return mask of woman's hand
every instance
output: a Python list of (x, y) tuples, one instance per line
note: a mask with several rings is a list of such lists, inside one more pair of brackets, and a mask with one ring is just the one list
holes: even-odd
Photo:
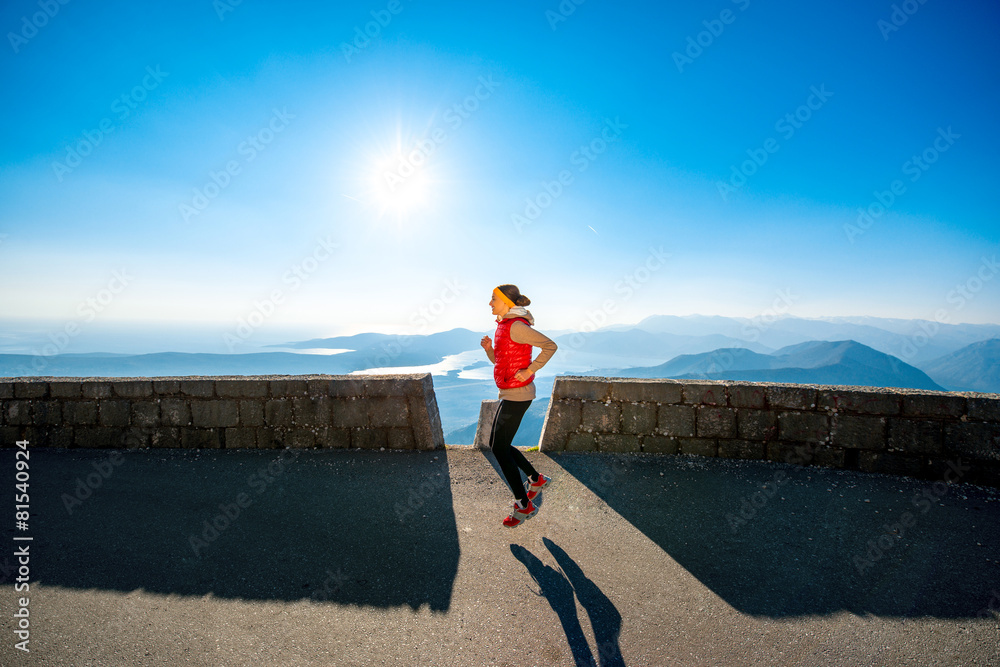
[(526, 382), (533, 374), (526, 369), (520, 369), (514, 374), (514, 378), (519, 382)]
[(492, 350), (492, 341), (489, 336), (484, 336), (481, 340), (481, 346), (488, 352)]

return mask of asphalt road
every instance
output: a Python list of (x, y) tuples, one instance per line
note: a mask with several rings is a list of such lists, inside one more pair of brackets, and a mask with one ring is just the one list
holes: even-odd
[[(30, 457), (30, 514), (26, 532), (14, 528), (15, 450), (0, 450), (0, 513), (7, 512), (0, 549), (0, 664), (7, 665), (457, 665), (997, 665), (1000, 657), (1000, 491), (966, 485), (769, 463), (676, 456), (528, 453), (537, 468), (555, 479), (536, 517), (514, 530), (501, 527), (512, 497), (489, 455), (464, 447), (435, 452), (349, 451), (32, 450)], [(20, 597), (28, 597), (30, 654), (15, 648)], [(17, 555), (28, 544), (29, 591), (16, 593)]]

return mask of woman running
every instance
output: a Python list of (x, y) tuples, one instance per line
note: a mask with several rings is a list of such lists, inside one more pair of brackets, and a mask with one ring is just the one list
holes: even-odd
[[(500, 404), (493, 422), (489, 444), (515, 497), (512, 513), (502, 522), (505, 527), (515, 527), (538, 512), (532, 501), (551, 479), (538, 473), (523, 454), (511, 444), (524, 414), (535, 397), (534, 374), (545, 365), (558, 348), (552, 340), (532, 328), (535, 319), (525, 308), (531, 300), (521, 294), (516, 285), (504, 284), (494, 289), (490, 304), (498, 323), (495, 334), (495, 347), (489, 336), (483, 336), (481, 344), (494, 367), (494, 378), (499, 390)], [(541, 347), (541, 351), (535, 360), (531, 360), (532, 346)], [(528, 474), (528, 480), (522, 484), (520, 470)]]

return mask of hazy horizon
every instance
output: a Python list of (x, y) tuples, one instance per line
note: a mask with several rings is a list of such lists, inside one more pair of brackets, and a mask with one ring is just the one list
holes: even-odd
[[(0, 354), (39, 354), (43, 348), (48, 350), (42, 354), (88, 354), (92, 353), (139, 354), (162, 352), (237, 354), (282, 350), (306, 354), (317, 351), (277, 347), (286, 343), (297, 343), (315, 339), (337, 338), (369, 333), (393, 336), (431, 335), (461, 329), (492, 335), (495, 324), (491, 316), (482, 320), (480, 327), (466, 325), (441, 329), (385, 331), (351, 330), (334, 333), (311, 325), (285, 326), (272, 325), (251, 329), (253, 335), (237, 343), (228, 338), (233, 335), (232, 323), (223, 321), (211, 322), (171, 322), (96, 320), (88, 324), (79, 318), (70, 321), (31, 319), (0, 319)], [(909, 322), (934, 324), (933, 320), (886, 318), (864, 315), (805, 318), (793, 314), (777, 313), (772, 321), (769, 315), (747, 318), (718, 315), (691, 314), (675, 316), (661, 313), (646, 317), (670, 316), (688, 319), (716, 317), (760, 323), (760, 330), (766, 331), (773, 321), (792, 319), (823, 321), (876, 319), (905, 323)], [(579, 331), (626, 329), (639, 325), (640, 321), (622, 323), (611, 323), (596, 328), (566, 329), (538, 326), (547, 335), (563, 335)], [(998, 322), (945, 322), (957, 326), (1000, 326)], [(67, 325), (76, 325), (76, 329), (67, 329)]]

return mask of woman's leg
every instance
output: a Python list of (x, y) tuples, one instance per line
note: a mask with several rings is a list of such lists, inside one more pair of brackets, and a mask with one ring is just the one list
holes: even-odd
[(512, 491), (517, 499), (522, 502), (522, 506), (527, 504), (528, 500), (518, 468), (535, 477), (537, 473), (521, 452), (511, 445), (522, 418), (532, 401), (511, 401), (501, 399), (500, 405), (495, 416), (490, 438), (490, 446)]

